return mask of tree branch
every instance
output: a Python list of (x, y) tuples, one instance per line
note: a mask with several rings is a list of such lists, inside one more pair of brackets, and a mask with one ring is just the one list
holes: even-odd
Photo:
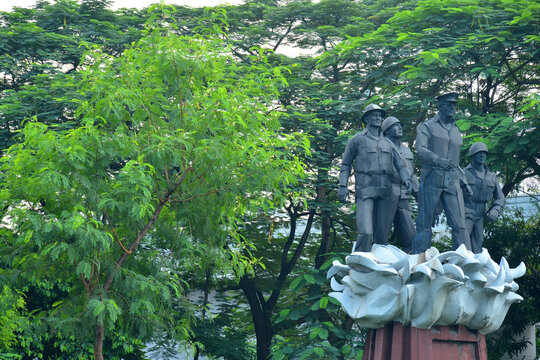
[(285, 39), (290, 32), (293, 26), (294, 22), (291, 22), (291, 23), (285, 33), (280, 37), (278, 41), (273, 48), (274, 53), (275, 52), (284, 39)]
[(102, 210), (102, 212), (106, 219), (108, 223), (111, 227), (111, 229), (113, 236), (122, 249), (127, 253), (130, 254), (133, 252), (125, 248), (123, 244), (120, 240), (118, 236), (112, 223), (106, 214), (104, 210)]
[[(270, 297), (266, 302), (265, 307), (268, 309), (273, 309), (277, 303), (283, 284), (287, 276), (289, 275), (301, 254), (308, 238), (310, 233), (311, 228), (315, 214), (315, 210), (313, 208), (310, 212), (306, 226), (298, 245), (293, 255), (293, 256), (289, 262), (282, 263), (281, 269), (277, 279), (277, 284)], [(282, 257), (286, 258), (287, 253), (284, 251)]]
[(192, 167), (188, 167), (178, 178), (177, 182), (164, 194), (163, 199), (159, 201), (158, 205), (155, 210), (153, 215), (146, 225), (136, 238), (131, 244), (128, 249), (129, 253), (127, 252), (123, 252), (117, 263), (115, 268), (108, 277), (104, 285), (104, 290), (107, 291), (112, 283), (114, 274), (123, 264), (127, 258), (138, 246), (143, 237), (144, 237), (151, 228), (159, 216), (163, 208), (168, 201), (170, 197), (178, 188), (182, 183), (187, 175), (187, 173), (192, 171)]

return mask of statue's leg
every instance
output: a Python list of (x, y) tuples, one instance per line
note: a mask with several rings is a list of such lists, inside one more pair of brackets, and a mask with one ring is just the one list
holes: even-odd
[(472, 235), (475, 219), (473, 210), (467, 209), (466, 207), (465, 212), (465, 223), (467, 231), (471, 240), (472, 243), (472, 239), (473, 235)]
[(394, 220), (394, 230), (399, 238), (401, 239), (403, 249), (406, 253), (410, 253), (412, 250), (412, 243), (413, 239), (416, 234), (416, 230), (412, 218), (412, 208), (409, 199), (401, 199), (398, 204), (398, 208)]
[(448, 223), (452, 230), (452, 250), (456, 250), (461, 244), (465, 244), (467, 249), (471, 251), (471, 244), (468, 232), (467, 231), (465, 221), (465, 213), (463, 200), (461, 190), (450, 192), (444, 191), (441, 198), (442, 203)]
[(371, 251), (373, 240), (373, 235), (371, 234), (359, 234), (357, 238), (353, 248), (353, 252), (367, 252)]
[(394, 218), (393, 214), (396, 214), (397, 209), (398, 205), (398, 197), (394, 195), (388, 196), (390, 197), (380, 199), (376, 199), (374, 205), (374, 243), (386, 245), (388, 242), (392, 227), (392, 223)]
[(373, 237), (373, 217), (374, 201), (371, 197), (367, 199), (357, 199), (356, 203), (357, 207), (356, 212), (356, 218), (358, 234), (354, 248), (354, 251), (362, 251), (366, 252), (371, 250), (371, 248)]
[(419, 192), (419, 211), (416, 223), (417, 227), (417, 232), (413, 240), (413, 254), (419, 254), (424, 252), (431, 246), (432, 228), (433, 219), (436, 208), (440, 200), (441, 190), (435, 186), (431, 186), (424, 181), (420, 183)]
[(483, 240), (483, 232), (484, 226), (483, 221), (483, 217), (479, 217), (475, 219), (472, 231), (470, 234), (470, 238), (472, 250), (473, 253), (480, 253), (482, 252)]

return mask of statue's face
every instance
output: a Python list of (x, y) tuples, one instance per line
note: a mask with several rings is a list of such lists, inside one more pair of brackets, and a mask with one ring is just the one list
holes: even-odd
[(389, 137), (394, 138), (402, 138), (403, 136), (403, 132), (401, 123), (397, 123), (393, 125), (386, 131), (386, 135)]
[(485, 164), (487, 157), (487, 152), (483, 151), (480, 151), (472, 156), (472, 160), (474, 163), (482, 165)]
[(380, 127), (382, 123), (383, 119), (383, 113), (380, 111), (375, 110), (368, 113), (365, 117), (366, 124), (369, 126)]
[(454, 116), (456, 107), (456, 103), (454, 102), (444, 101), (440, 101), (439, 104), (439, 111), (448, 118), (452, 118)]

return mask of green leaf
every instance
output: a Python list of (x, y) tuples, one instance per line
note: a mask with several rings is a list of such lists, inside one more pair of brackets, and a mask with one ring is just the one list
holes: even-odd
[(300, 356), (299, 360), (307, 359), (309, 357), (313, 354), (314, 350), (315, 349), (311, 348), (306, 350), (300, 355)]
[(319, 327), (315, 327), (317, 328), (312, 329), (309, 335), (309, 338), (312, 339), (316, 337), (320, 332), (323, 329)]
[(81, 261), (78, 265), (76, 269), (76, 272), (79, 274), (83, 275), (85, 279), (90, 279), (91, 271), (92, 271), (92, 267), (90, 263), (86, 261)]
[(468, 130), (471, 126), (471, 123), (465, 119), (461, 119), (461, 120), (456, 121), (456, 124), (460, 131), (464, 131)]
[(105, 303), (105, 307), (107, 312), (107, 317), (110, 319), (109, 328), (114, 328), (114, 324), (116, 321), (119, 315), (121, 315), (121, 310), (113, 299), (107, 299)]
[(303, 275), (303, 277), (307, 282), (311, 284), (315, 284), (315, 279), (314, 275), (310, 273), (307, 273)]
[(105, 305), (103, 302), (96, 299), (90, 299), (88, 303), (88, 309), (92, 311), (91, 312), (94, 317), (98, 317), (99, 316), (103, 313), (105, 309)]
[(297, 290), (300, 286), (300, 284), (303, 280), (303, 276), (299, 276), (293, 280), (289, 286), (289, 289), (292, 290)]
[(289, 315), (289, 318), (294, 321), (299, 319), (301, 317), (301, 313), (297, 310), (292, 310)]
[(280, 317), (285, 317), (289, 314), (291, 310), (289, 309), (283, 309), (285, 310), (281, 310), (279, 314)]
[(328, 297), (322, 297), (320, 300), (320, 301), (319, 305), (321, 309), (325, 309), (327, 305), (329, 300), (328, 301)]

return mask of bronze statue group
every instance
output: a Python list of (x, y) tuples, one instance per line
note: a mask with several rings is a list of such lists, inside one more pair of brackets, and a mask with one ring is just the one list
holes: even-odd
[[(365, 125), (365, 129), (351, 138), (345, 148), (339, 176), (338, 200), (344, 203), (348, 196), (348, 181), (353, 168), (355, 179), (356, 219), (358, 235), (352, 251), (370, 251), (373, 243), (387, 244), (393, 225), (405, 252), (423, 255), (431, 245), (433, 224), (436, 217), (443, 209), (452, 232), (452, 250), (463, 244), (474, 253), (482, 252), (484, 218), (489, 221), (495, 220), (502, 210), (505, 200), (495, 174), (489, 170), (485, 164), (488, 152), (486, 144), (479, 142), (472, 145), (469, 150), (470, 163), (464, 170), (459, 166), (460, 154), (463, 140), (454, 118), (458, 94), (451, 92), (437, 97), (439, 111), (434, 117), (418, 125), (415, 146), (421, 164), (420, 181), (413, 174), (413, 153), (402, 141), (403, 134), (400, 120), (394, 117), (386, 117), (386, 112), (377, 105), (371, 104), (366, 107), (361, 118)], [(412, 216), (411, 194), (417, 199), (419, 208), (415, 228)]]

